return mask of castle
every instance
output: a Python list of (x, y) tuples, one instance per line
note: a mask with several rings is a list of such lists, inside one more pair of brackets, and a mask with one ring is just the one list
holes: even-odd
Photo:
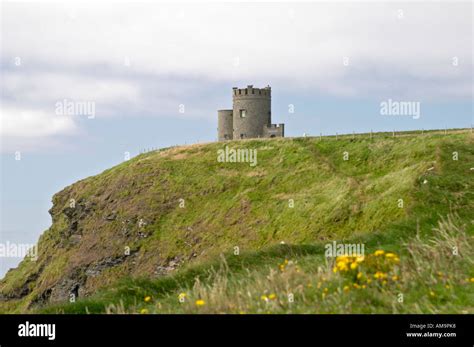
[(271, 90), (270, 86), (263, 88), (254, 88), (253, 85), (248, 85), (247, 88), (240, 89), (236, 87), (233, 88), (233, 109), (227, 110), (218, 110), (218, 141), (222, 141), (234, 139), (259, 138), (284, 137), (284, 124), (271, 124)]

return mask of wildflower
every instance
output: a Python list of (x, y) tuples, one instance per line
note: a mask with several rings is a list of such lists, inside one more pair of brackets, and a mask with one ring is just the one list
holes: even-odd
[(348, 269), (347, 262), (343, 260), (341, 260), (336, 263), (337, 269), (337, 270), (342, 271), (347, 271)]
[(446, 284), (445, 287), (446, 289), (450, 289), (452, 287), (448, 284)]
[(271, 300), (272, 300), (276, 299), (276, 295), (273, 293), (271, 294), (267, 297)]
[(358, 272), (356, 277), (358, 278), (356, 279), (361, 279), (362, 277), (362, 273), (360, 272)]
[(345, 291), (343, 292), (348, 292), (349, 290), (349, 286), (345, 285), (347, 286), (344, 286), (343, 290)]
[(337, 271), (337, 267), (335, 267), (337, 266), (333, 267), (333, 273), (336, 273)]
[(268, 301), (268, 297), (266, 295), (262, 295), (261, 297), (261, 301), (262, 300), (267, 302)]
[(363, 256), (357, 256), (355, 259), (356, 263), (362, 263), (364, 261), (365, 257)]
[(396, 255), (393, 253), (386, 253), (385, 256), (386, 258), (391, 259), (396, 258)]
[(396, 281), (400, 278), (398, 276), (394, 275), (393, 277), (392, 275), (392, 280), (395, 281)]
[(324, 293), (328, 293), (328, 288), (324, 288), (323, 291)]
[(179, 301), (180, 303), (181, 301), (181, 303), (185, 301), (187, 294), (185, 293), (180, 293), (178, 297)]
[(317, 285), (317, 289), (320, 289), (321, 285), (321, 282), (318, 282)]
[(350, 267), (353, 271), (354, 270), (358, 267), (358, 264), (354, 262), (355, 263), (351, 263)]
[(375, 256), (380, 256), (384, 254), (385, 253), (384, 250), (376, 250), (374, 253)]
[(361, 287), (356, 283), (353, 284), (354, 288), (358, 289)]
[(432, 291), (429, 292), (430, 296), (434, 297), (437, 295)]
[(387, 277), (388, 276), (384, 273), (380, 271), (378, 271), (374, 274), (374, 278), (377, 279), (383, 279)]
[(365, 283), (364, 285), (363, 283), (362, 288), (365, 289), (366, 287)]
[(469, 281), (472, 283), (474, 283), (474, 277), (471, 277)]
[(140, 310), (140, 313), (143, 314), (147, 314), (148, 312), (149, 311), (145, 308), (144, 308)]
[(201, 306), (205, 305), (205, 301), (201, 299), (197, 300), (196, 299), (196, 303), (195, 301), (196, 306)]
[(144, 299), (145, 302), (150, 302), (151, 300), (151, 296), (146, 296)]

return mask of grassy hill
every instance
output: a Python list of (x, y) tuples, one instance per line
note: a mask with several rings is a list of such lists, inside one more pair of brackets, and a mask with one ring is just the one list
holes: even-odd
[[(0, 282), (0, 312), (50, 312), (233, 313), (321, 313), (474, 312), (474, 252), (474, 135), (466, 130), (442, 132), (383, 134), (313, 138), (260, 139), (175, 147), (140, 155), (100, 174), (75, 183), (55, 195), (51, 212), (53, 223), (38, 241), (38, 261), (26, 259)], [(218, 162), (216, 153), (226, 145), (232, 149), (244, 148), (257, 149), (257, 165)], [(334, 242), (365, 245), (365, 258), (325, 258), (325, 245)]]

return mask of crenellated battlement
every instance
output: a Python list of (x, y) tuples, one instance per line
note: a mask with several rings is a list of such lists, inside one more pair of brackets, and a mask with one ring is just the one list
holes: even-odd
[(233, 98), (242, 98), (257, 97), (261, 97), (270, 98), (271, 96), (271, 88), (272, 87), (268, 86), (264, 88), (254, 88), (253, 85), (249, 85), (245, 88), (240, 88), (234, 87), (233, 90)]

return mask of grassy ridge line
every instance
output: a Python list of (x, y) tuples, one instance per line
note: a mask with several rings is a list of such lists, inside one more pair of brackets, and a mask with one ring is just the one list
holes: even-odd
[[(105, 292), (102, 297), (94, 298), (71, 305), (47, 308), (44, 312), (184, 312), (192, 313), (227, 312), (285, 313), (290, 312), (421, 312), (425, 313), (444, 312), (472, 312), (473, 292), (469, 282), (472, 277), (472, 240), (466, 234), (473, 234), (472, 223), (467, 225), (467, 233), (455, 225), (452, 220), (443, 221), (435, 231), (434, 246), (426, 239), (432, 238), (431, 220), (439, 217), (424, 204), (418, 207), (418, 230), (424, 239), (413, 239), (406, 247), (400, 239), (411, 238), (406, 235), (413, 231), (413, 220), (402, 223), (383, 233), (377, 233), (363, 237), (366, 247), (373, 250), (380, 247), (401, 253), (404, 259), (401, 282), (383, 289), (376, 287), (346, 295), (339, 279), (331, 279), (321, 290), (321, 277), (319, 271), (324, 266), (323, 245), (275, 246), (266, 251), (255, 252), (237, 257), (227, 254), (224, 274), (219, 270), (222, 266), (216, 261), (178, 272), (176, 275), (153, 281), (147, 279), (137, 280), (128, 279), (111, 291)], [(308, 272), (306, 276), (308, 291), (312, 292), (313, 284), (317, 289), (311, 300), (306, 299), (293, 305), (285, 303), (287, 292), (282, 294), (268, 278), (267, 269), (286, 258), (292, 259)], [(440, 197), (444, 194), (449, 195), (452, 191), (443, 191), (454, 177), (469, 199), (465, 206), (471, 209), (462, 210), (463, 219), (468, 221), (472, 215), (472, 184), (463, 186), (470, 181), (468, 175), (456, 176), (468, 168), (469, 159), (462, 168), (449, 166), (451, 145), (446, 145), (446, 151), (437, 152), (443, 162), (443, 175), (429, 177), (438, 188), (434, 190), (420, 190), (415, 193), (422, 200), (431, 203), (430, 194)], [(450, 249), (446, 250), (447, 240), (463, 246), (462, 255), (450, 269)], [(234, 287), (250, 278), (254, 279), (240, 287), (240, 292), (252, 290), (257, 293), (249, 300), (239, 299)], [(205, 307), (198, 307), (192, 303), (199, 298), (205, 298)], [(410, 261), (421, 262), (423, 272), (418, 276), (419, 268), (414, 268)], [(177, 299), (179, 293), (187, 293), (186, 303), (180, 303)], [(276, 276), (273, 272), (273, 281), (288, 281), (283, 274)], [(400, 293), (405, 294), (405, 305), (395, 301)], [(327, 288), (331, 300), (325, 301), (320, 297)], [(143, 298), (150, 296), (153, 303), (144, 303)], [(449, 237), (439, 238), (439, 231), (446, 233)], [(266, 300), (260, 302), (259, 291)], [(472, 159), (472, 150), (465, 153)], [(438, 253), (444, 248), (444, 258)], [(346, 242), (356, 242), (362, 239), (353, 239)], [(296, 273), (291, 271), (296, 277), (305, 278)], [(268, 299), (273, 294), (279, 299)], [(439, 206), (430, 206), (442, 211)], [(438, 260), (433, 267), (433, 259)], [(445, 201), (437, 200), (440, 205)], [(304, 295), (312, 294), (303, 291)], [(215, 295), (216, 290), (221, 294)]]
[[(125, 271), (119, 266), (97, 280), (96, 284), (110, 283), (110, 277), (125, 277), (145, 272), (149, 263), (156, 263), (150, 253), (166, 254), (166, 245), (172, 245), (168, 257), (188, 250), (181, 240), (187, 240), (186, 225), (196, 226), (202, 239), (198, 246), (209, 253), (199, 257), (198, 262), (207, 261), (238, 244), (244, 250), (258, 249), (282, 240), (293, 243), (359, 236), (379, 242), (387, 237), (394, 245), (413, 230), (413, 219), (405, 214), (417, 214), (422, 230), (428, 230), (435, 225), (438, 218), (437, 213), (425, 213), (425, 207), (443, 214), (458, 210), (464, 220), (467, 212), (461, 207), (472, 206), (472, 197), (458, 193), (467, 177), (465, 169), (472, 157), (472, 139), (462, 134), (443, 137), (436, 135), (419, 138), (324, 141), (320, 142), (310, 138), (267, 141), (253, 140), (226, 143), (232, 146), (253, 146), (259, 149), (259, 164), (255, 171), (243, 165), (236, 168), (234, 164), (215, 165), (215, 152), (223, 144), (213, 144), (146, 154), (92, 178), (81, 181), (57, 195), (58, 200), (67, 200), (71, 190), (78, 191), (84, 197), (93, 198), (116, 194), (123, 206), (135, 208), (147, 201), (150, 191), (140, 189), (129, 191), (112, 187), (123, 188), (123, 182), (132, 182), (139, 188), (157, 179), (163, 185), (153, 194), (170, 195), (176, 192), (185, 197), (188, 208), (184, 211), (169, 207), (156, 223), (149, 225), (150, 236), (142, 240), (135, 240), (134, 249), (139, 249), (143, 260), (134, 271)], [(425, 196), (421, 182), (424, 175), (436, 181), (438, 175), (425, 171), (439, 155), (449, 155), (446, 150), (439, 151), (440, 145), (450, 143), (462, 153), (464, 167), (455, 166), (459, 186), (443, 187)], [(64, 264), (78, 253), (59, 250), (52, 262), (45, 265), (47, 277), (31, 284), (41, 285), (64, 273)], [(400, 215), (393, 202), (400, 194), (405, 197), (407, 209)], [(20, 284), (26, 276), (17, 270), (4, 285), (14, 290), (15, 276)], [(159, 206), (148, 200), (152, 208), (148, 210), (140, 209), (140, 216), (150, 212), (155, 215), (167, 201), (160, 201)], [(51, 228), (59, 234), (66, 226), (61, 214)], [(258, 232), (239, 232), (239, 225), (251, 226), (254, 222)], [(289, 196), (295, 199), (300, 210), (285, 208)], [(355, 160), (344, 162), (340, 159), (342, 149), (346, 149)], [(235, 209), (235, 204), (250, 203), (250, 208), (242, 218), (242, 208)], [(220, 209), (208, 219), (203, 218), (203, 213), (216, 210), (216, 202)], [(454, 206), (449, 204), (453, 192), (457, 193)], [(229, 225), (230, 230), (220, 231), (220, 225)], [(107, 239), (107, 229), (104, 225), (102, 239)], [(447, 177), (440, 184), (445, 185), (453, 180)], [(93, 237), (89, 242), (95, 245), (100, 241)], [(54, 240), (55, 233), (49, 233), (48, 237)], [(136, 167), (148, 161), (150, 165)], [(206, 205), (207, 196), (213, 202)], [(24, 310), (26, 306), (17, 306), (17, 309)], [(204, 196), (195, 194), (204, 191)], [(91, 219), (90, 224), (99, 222)], [(37, 295), (34, 290), (29, 296)], [(315, 216), (314, 210), (321, 212)]]

